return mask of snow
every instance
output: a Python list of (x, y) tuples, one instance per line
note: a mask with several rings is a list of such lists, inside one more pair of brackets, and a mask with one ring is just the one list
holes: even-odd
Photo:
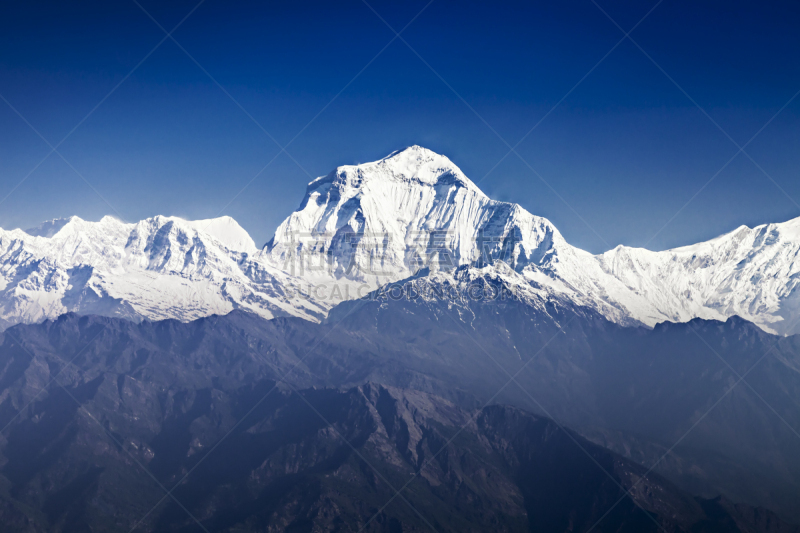
[(32, 236), (39, 236), (49, 238), (56, 234), (63, 226), (70, 222), (71, 218), (60, 218), (58, 219), (53, 219), (42, 223), (34, 228), (29, 229), (24, 231)]
[(800, 218), (783, 223), (763, 225), (751, 228), (743, 226), (732, 232), (703, 243), (660, 252), (620, 247), (599, 256), (599, 260), (605, 271), (623, 282), (649, 302), (664, 318), (675, 321), (687, 321), (697, 317), (723, 319), (734, 314), (756, 323), (767, 331), (784, 334), (798, 331), (800, 296), (797, 291), (800, 275)]
[(415, 145), (373, 163), (342, 167), (310, 183), (301, 207), (281, 224), (264, 252), (275, 268), (291, 268), (300, 275), (317, 280), (361, 281), (373, 287), (412, 276), (422, 265), (442, 270), (465, 264), (488, 264), (500, 259), (508, 263), (533, 286), (542, 287), (577, 304), (594, 309), (612, 321), (626, 325), (653, 325), (663, 321), (687, 321), (693, 318), (724, 319), (735, 314), (752, 321), (768, 331), (783, 334), (800, 331), (800, 307), (796, 256), (800, 242), (800, 220), (750, 229), (745, 226), (711, 241), (673, 250), (654, 252), (621, 246), (596, 256), (568, 244), (551, 222), (528, 212), (518, 205), (489, 199), (447, 158)]
[[(783, 223), (741, 228), (706, 242), (660, 252), (622, 246), (596, 256), (570, 245), (550, 221), (532, 214), (516, 204), (489, 199), (449, 158), (415, 145), (371, 163), (343, 166), (309, 183), (302, 205), (278, 227), (272, 240), (260, 251), (245, 230), (229, 217), (193, 221), (160, 215), (130, 225), (108, 216), (95, 223), (74, 217), (49, 221), (29, 231), (0, 229), (0, 317), (10, 323), (39, 321), (69, 311), (149, 319), (172, 318), (187, 320), (244, 307), (265, 317), (294, 316), (320, 321), (338, 301), (354, 298), (387, 283), (408, 278), (424, 267), (430, 269), (431, 283), (448, 279), (459, 265), (471, 265), (474, 269), (460, 270), (462, 278), (474, 270), (481, 276), (501, 279), (527, 302), (556, 299), (587, 307), (620, 324), (652, 326), (661, 321), (688, 321), (695, 317), (723, 319), (736, 314), (773, 333), (800, 333), (800, 218)], [(307, 297), (316, 286), (318, 297)]]
[(96, 222), (85, 221), (77, 217), (45, 225), (44, 230), (28, 233), (18, 230), (0, 230), (0, 316), (11, 323), (36, 322), (71, 311), (80, 313), (119, 316), (135, 320), (172, 318), (190, 320), (213, 314), (224, 314), (235, 308), (246, 308), (267, 318), (278, 316), (298, 316), (311, 320), (320, 320), (331, 305), (307, 301), (299, 292), (304, 282), (257, 260), (258, 250), (249, 235), (231, 218), (194, 221), (158, 216), (130, 225), (110, 216)]
[(547, 220), (531, 215), (513, 204), (493, 201), (487, 197), (448, 159), (418, 146), (413, 146), (379, 161), (357, 166), (342, 166), (327, 176), (311, 182), (300, 208), (279, 226), (264, 252), (275, 267), (291, 267), (311, 278), (351, 279), (376, 286), (411, 275), (421, 266), (434, 261), (444, 267), (468, 263), (480, 258), (476, 243), (480, 237), (494, 257), (501, 252), (503, 239), (515, 231), (524, 237), (516, 252), (526, 261), (535, 253), (542, 241), (558, 232)]
[(205, 233), (215, 238), (230, 250), (235, 251), (240, 251), (252, 254), (258, 251), (256, 244), (247, 232), (232, 218), (228, 216), (205, 220), (187, 221), (183, 221), (197, 231)]

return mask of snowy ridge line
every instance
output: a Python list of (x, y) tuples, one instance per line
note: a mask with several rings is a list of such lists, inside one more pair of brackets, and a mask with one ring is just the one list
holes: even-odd
[(531, 214), (517, 204), (491, 200), (446, 157), (414, 145), (372, 163), (342, 166), (310, 183), (299, 208), (278, 227), (272, 239), (260, 250), (244, 229), (230, 217), (199, 221), (159, 216), (128, 225), (108, 216), (95, 223), (75, 217), (47, 222), (31, 230), (0, 230), (0, 325), (39, 321), (68, 312), (120, 316), (136, 320), (174, 318), (185, 321), (242, 307), (266, 318), (291, 315), (319, 322), (339, 301), (356, 298), (389, 283), (426, 276), (435, 285), (454, 275), (503, 281), (522, 297), (556, 300), (591, 309), (618, 324), (651, 326), (664, 321), (686, 321), (696, 318), (724, 320), (736, 314), (772, 333), (787, 334), (799, 332), (790, 326), (800, 314), (800, 219), (749, 228), (745, 226), (706, 242), (659, 252), (621, 246), (597, 256), (569, 245), (551, 221)]
[(246, 232), (230, 216), (208, 221), (188, 221), (175, 217), (158, 216), (132, 224), (123, 223), (112, 217), (104, 217), (100, 222), (86, 222), (77, 217), (46, 223), (28, 232), (20, 230), (0, 231), (0, 316), (7, 324), (36, 322), (68, 312), (117, 316), (134, 320), (175, 318), (186, 321), (214, 314), (224, 314), (236, 308), (251, 310), (267, 318), (278, 316), (298, 316), (311, 320), (320, 320), (328, 309), (307, 298), (285, 294), (285, 290), (299, 286), (302, 281), (273, 268), (258, 259), (260, 252)]

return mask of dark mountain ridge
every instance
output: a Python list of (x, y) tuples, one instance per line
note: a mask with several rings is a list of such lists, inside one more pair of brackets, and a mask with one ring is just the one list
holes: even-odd
[[(5, 531), (197, 531), (201, 525), (208, 531), (427, 531), (526, 531), (587, 530), (596, 524), (596, 531), (719, 531), (798, 532), (768, 511), (728, 503), (727, 499), (695, 499), (652, 472), (641, 482), (646, 469), (564, 430), (551, 421), (511, 407), (491, 406), (470, 413), (443, 399), (420, 392), (368, 384), (347, 390), (319, 389), (275, 390), (273, 381), (262, 380), (227, 391), (216, 387), (177, 391), (154, 412), (133, 394), (114, 399), (104, 377), (84, 385), (67, 385), (68, 395), (55, 390), (33, 408), (34, 416), (13, 425), (3, 449), (0, 515)], [(174, 498), (158, 503), (169, 488)]]
[[(3, 333), (0, 348), (0, 419), (7, 440), (1, 445), (7, 516), (32, 524), (47, 514), (45, 523), (67, 532), (68, 514), (87, 502), (82, 495), (71, 504), (51, 499), (74, 491), (66, 487), (84, 486), (90, 501), (107, 501), (122, 520), (106, 526), (119, 527), (145, 507), (148, 482), (127, 452), (152, 471), (168, 488), (193, 466), (191, 457), (201, 457), (281, 378), (274, 393), (283, 398), (322, 393), (308, 387), (350, 388), (376, 383), (405, 390), (396, 394), (438, 397), (427, 417), (443, 417), (436, 409), (489, 413), (486, 401), (522, 406), (536, 421), (552, 417), (586, 437), (645, 466), (637, 475), (656, 465), (648, 480), (660, 473), (705, 500), (692, 499), (679, 489), (670, 488), (693, 502), (671, 530), (698, 530), (700, 522), (739, 513), (756, 521), (767, 515), (741, 504), (767, 507), (790, 519), (796, 518), (800, 440), (783, 423), (798, 424), (800, 338), (777, 338), (740, 319), (659, 325), (652, 330), (619, 327), (584, 309), (557, 305), (543, 310), (513, 298), (505, 301), (459, 302), (371, 299), (343, 304), (325, 325), (289, 318), (268, 320), (240, 311), (184, 323), (173, 320), (134, 323), (119, 319), (70, 315), (36, 325), (15, 326)], [(254, 474), (253, 464), (220, 481), (208, 481), (208, 493), (197, 499), (197, 510), (227, 508), (236, 497), (221, 490), (240, 490)], [(274, 423), (283, 408), (267, 401), (244, 426)], [(150, 530), (174, 530), (191, 525), (157, 514)], [(123, 480), (132, 503), (126, 504), (103, 492)], [(245, 440), (221, 456), (260, 456)], [(301, 518), (262, 518), (253, 524), (294, 523)], [(96, 527), (109, 517), (92, 507), (95, 517), (84, 519)], [(599, 518), (594, 511), (576, 504), (569, 512)], [(487, 530), (494, 507), (475, 523)], [(362, 508), (348, 525), (330, 526), (346, 530), (365, 516)], [(323, 512), (318, 502), (306, 504), (305, 513)], [(246, 523), (249, 510), (229, 511)], [(744, 383), (725, 393), (753, 365)], [(668, 449), (696, 423), (696, 427), (668, 454)], [(419, 519), (393, 517), (404, 527)], [(525, 516), (513, 524), (531, 524), (530, 509)], [(773, 531), (763, 524), (741, 530)], [(37, 395), (54, 377), (69, 393), (54, 383)], [(600, 507), (606, 503), (586, 499), (585, 504)], [(402, 461), (419, 466), (412, 454)], [(671, 514), (658, 512), (662, 525)], [(282, 420), (287, 432), (292, 418)], [(631, 528), (631, 518), (619, 519)], [(77, 408), (72, 394), (86, 411)]]

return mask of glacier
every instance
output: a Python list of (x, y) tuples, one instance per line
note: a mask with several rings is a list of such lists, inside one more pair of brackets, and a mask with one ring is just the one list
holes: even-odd
[(158, 216), (129, 225), (109, 216), (93, 223), (75, 217), (50, 221), (30, 230), (0, 230), (0, 326), (36, 322), (68, 312), (126, 317), (135, 320), (177, 319), (185, 321), (242, 308), (267, 318), (290, 316), (321, 322), (334, 305), (363, 295), (383, 285), (412, 277), (433, 276), (432, 282), (458, 269), (462, 276), (501, 278), (530, 300), (530, 294), (585, 307), (620, 325), (651, 327), (663, 321), (684, 322), (696, 318), (723, 320), (735, 314), (781, 336), (800, 332), (800, 219), (749, 228), (745, 226), (709, 241), (661, 252), (621, 246), (596, 256), (569, 244), (549, 220), (533, 215), (517, 204), (489, 199), (449, 158), (419, 146), (412, 146), (371, 163), (342, 166), (310, 183), (298, 209), (280, 224), (271, 240), (261, 249), (231, 217), (194, 221)]

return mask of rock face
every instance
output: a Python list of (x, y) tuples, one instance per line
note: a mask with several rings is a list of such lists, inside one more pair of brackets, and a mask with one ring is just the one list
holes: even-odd
[(593, 310), (619, 324), (653, 326), (662, 321), (686, 321), (696, 318), (723, 320), (736, 314), (772, 333), (785, 334), (800, 332), (800, 220), (736, 230), (708, 242), (661, 252), (621, 247), (596, 256), (568, 244), (553, 224), (515, 204), (488, 199), (448, 158), (414, 145), (373, 163), (342, 167), (310, 183), (300, 207), (283, 222), (263, 250), (258, 250), (246, 232), (228, 217), (197, 222), (159, 216), (129, 225), (107, 217), (96, 223), (75, 218), (48, 222), (28, 232), (0, 230), (0, 327), (21, 322), (36, 322), (68, 311), (143, 319), (175, 318), (187, 320), (244, 307), (266, 318), (289, 315), (318, 322), (338, 302), (359, 297), (381, 285), (410, 277), (423, 268), (448, 272), (459, 266), (491, 267), (502, 261), (531, 286)]

